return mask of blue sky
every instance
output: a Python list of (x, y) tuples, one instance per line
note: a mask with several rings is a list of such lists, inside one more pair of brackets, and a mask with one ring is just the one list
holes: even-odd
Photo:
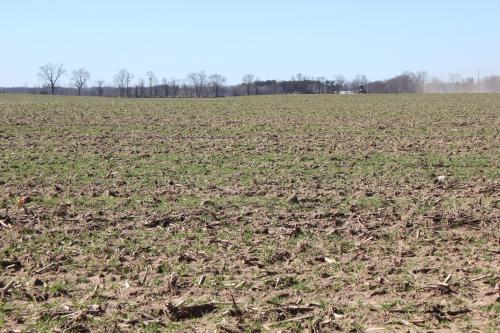
[[(271, 0), (154, 1), (96, 0), (76, 1), (0, 0), (0, 27), (2, 34), (0, 56), (0, 86), (39, 84), (36, 74), (40, 65), (48, 62), (63, 63), (68, 72), (83, 66), (91, 72), (93, 82), (99, 78), (111, 83), (113, 75), (122, 68), (126, 68), (138, 78), (145, 77), (147, 71), (152, 70), (160, 77), (185, 78), (188, 73), (201, 70), (225, 75), (230, 83), (238, 83), (243, 75), (251, 73), (262, 79), (287, 79), (297, 73), (330, 78), (339, 73), (351, 78), (358, 74), (366, 74), (370, 80), (387, 78), (406, 70), (427, 70), (430, 75), (446, 78), (449, 73), (459, 73), (464, 76), (475, 76), (478, 69), (485, 74), (500, 73), (500, 1), (486, 0), (397, 1)], [(67, 74), (63, 84), (70, 82)]]

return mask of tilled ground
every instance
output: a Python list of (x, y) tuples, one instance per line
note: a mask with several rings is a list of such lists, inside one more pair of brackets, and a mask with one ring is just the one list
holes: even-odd
[(308, 332), (460, 331), (497, 332), (499, 311), (499, 217), (500, 95), (344, 96), (288, 96), (214, 99), (140, 100), (0, 95), (0, 331), (35, 330), (40, 332), (179, 331), (257, 332), (261, 331)]

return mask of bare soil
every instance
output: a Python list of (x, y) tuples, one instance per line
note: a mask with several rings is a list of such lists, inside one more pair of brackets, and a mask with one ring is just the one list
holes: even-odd
[(497, 332), (499, 321), (499, 217), (500, 95), (288, 96), (211, 99), (120, 99), (0, 95), (0, 331), (54, 332), (335, 332)]

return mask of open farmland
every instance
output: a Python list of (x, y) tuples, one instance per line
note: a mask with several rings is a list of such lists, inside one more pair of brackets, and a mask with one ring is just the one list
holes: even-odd
[(135, 99), (0, 95), (0, 331), (35, 329), (40, 332), (65, 331), (201, 331), (237, 332), (242, 331), (339, 331), (362, 332), (443, 330), (493, 332), (498, 328), (499, 304), (500, 95), (264, 96), (216, 99)]

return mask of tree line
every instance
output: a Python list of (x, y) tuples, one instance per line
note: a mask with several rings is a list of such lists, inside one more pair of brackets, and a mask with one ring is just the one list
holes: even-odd
[[(227, 78), (220, 74), (208, 74), (204, 71), (189, 73), (185, 79), (158, 79), (154, 72), (148, 71), (144, 78), (140, 77), (135, 81), (135, 76), (126, 69), (122, 69), (114, 76), (112, 81), (108, 83), (100, 79), (94, 82), (93, 86), (89, 87), (91, 75), (84, 67), (71, 72), (71, 88), (59, 88), (58, 93), (67, 94), (128, 97), (142, 98), (149, 97), (214, 97), (271, 94), (323, 94), (346, 93), (366, 93), (368, 82), (367, 77), (361, 75), (350, 81), (346, 80), (342, 75), (338, 75), (330, 81), (324, 77), (315, 78), (300, 74), (294, 76), (289, 80), (261, 80), (251, 73), (244, 76), (240, 84), (226, 86)], [(50, 63), (40, 67), (38, 76), (46, 90), (40, 92), (54, 94), (58, 88), (58, 82), (66, 73), (63, 65)]]
[(359, 75), (349, 81), (342, 75), (337, 75), (330, 79), (323, 77), (312, 77), (300, 73), (287, 80), (262, 80), (251, 74), (245, 75), (239, 84), (227, 85), (227, 79), (221, 74), (208, 74), (204, 71), (189, 73), (185, 79), (165, 78), (159, 79), (153, 71), (148, 71), (144, 77), (137, 78), (126, 69), (121, 69), (109, 82), (99, 79), (92, 82), (90, 72), (83, 67), (72, 71), (70, 75), (71, 87), (60, 87), (60, 81), (68, 73), (63, 65), (49, 63), (39, 68), (38, 77), (42, 84), (42, 88), (4, 88), (3, 92), (26, 92), (46, 94), (109, 96), (136, 98), (171, 97), (212, 97), (281, 94), (334, 94), (375, 93), (455, 93), (478, 92), (500, 92), (500, 76), (487, 76), (481, 80), (470, 77), (462, 78), (457, 74), (451, 74), (447, 82), (436, 78), (428, 79), (428, 75), (425, 71), (417, 72), (406, 72), (386, 80), (369, 81), (365, 75)]

